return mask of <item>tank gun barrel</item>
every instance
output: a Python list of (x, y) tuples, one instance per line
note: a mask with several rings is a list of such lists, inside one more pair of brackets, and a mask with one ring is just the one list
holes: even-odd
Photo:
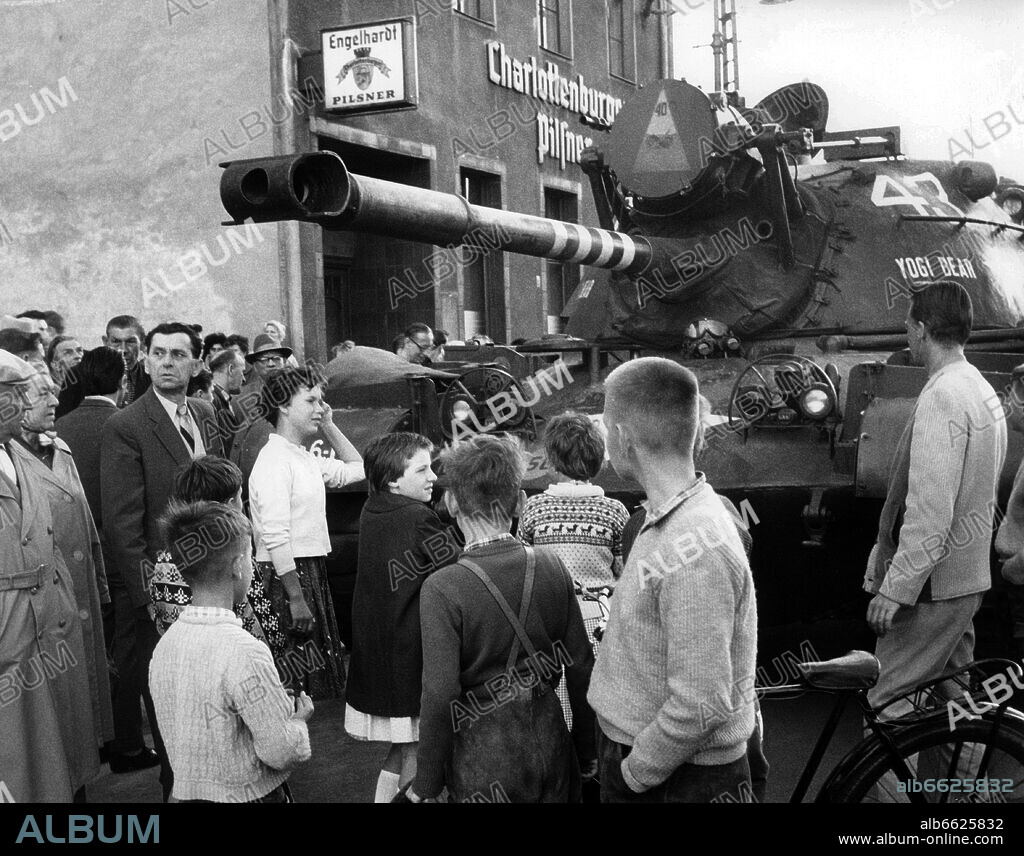
[(225, 162), (220, 187), (222, 202), (236, 224), (251, 220), (258, 223), (292, 220), (318, 223), (326, 229), (358, 231), (443, 246), (473, 243), (498, 250), (609, 269), (631, 275), (644, 273), (658, 254), (646, 238), (472, 204), (460, 196), (349, 173), (342, 159), (332, 151)]

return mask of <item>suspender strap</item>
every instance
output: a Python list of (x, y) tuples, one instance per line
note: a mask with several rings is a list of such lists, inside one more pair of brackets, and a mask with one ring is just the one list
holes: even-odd
[(526, 546), (526, 569), (519, 617), (516, 616), (505, 598), (497, 587), (478, 564), (464, 557), (458, 563), (465, 567), (477, 576), (485, 586), (514, 629), (516, 635), (506, 668), (507, 674), (514, 668), (521, 644), (525, 649), (532, 662), (537, 663), (536, 651), (525, 629), (529, 612), (535, 576), (536, 557), (533, 548)]

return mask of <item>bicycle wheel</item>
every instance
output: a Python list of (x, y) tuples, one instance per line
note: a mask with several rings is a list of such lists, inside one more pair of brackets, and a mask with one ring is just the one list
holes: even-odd
[[(923, 785), (929, 780), (961, 781), (959, 792), (920, 791), (926, 801), (938, 803), (991, 802), (1024, 803), (1024, 719), (1006, 714), (996, 732), (992, 731), (992, 714), (961, 723), (951, 732), (945, 718), (923, 721), (895, 734), (894, 740), (897, 750), (915, 780)], [(846, 772), (827, 783), (819, 799), (823, 801), (847, 803), (878, 802), (911, 802), (913, 785), (905, 783), (901, 792), (894, 760), (879, 740), (872, 739), (865, 755)], [(966, 792), (965, 781), (973, 781), (976, 785), (971, 793)], [(978, 780), (985, 781), (985, 792), (979, 792)], [(998, 780), (997, 792), (993, 793), (993, 780)]]

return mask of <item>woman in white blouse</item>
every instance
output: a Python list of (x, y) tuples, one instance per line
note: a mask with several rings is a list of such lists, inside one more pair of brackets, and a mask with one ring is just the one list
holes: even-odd
[[(275, 428), (257, 459), (249, 480), (249, 497), (256, 547), (256, 560), (265, 580), (270, 580), (270, 596), (283, 630), (291, 639), (284, 663), (277, 663), (287, 685), (297, 692), (304, 689), (315, 699), (340, 697), (344, 684), (340, 637), (326, 576), (326, 555), (330, 552), (325, 487), (339, 488), (364, 478), (363, 462), (357, 451), (333, 423), (331, 407), (323, 401), (322, 380), (308, 369), (285, 368), (266, 377), (262, 393), (268, 420)], [(303, 445), (319, 434), (337, 457), (316, 457)], [(295, 650), (296, 645), (305, 648), (301, 655)]]

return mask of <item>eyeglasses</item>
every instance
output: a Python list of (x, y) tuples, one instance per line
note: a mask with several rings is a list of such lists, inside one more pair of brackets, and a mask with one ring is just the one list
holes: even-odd
[(255, 362), (257, 362), (263, 365), (274, 364), (283, 365), (285, 361), (282, 355), (276, 354), (256, 358)]

